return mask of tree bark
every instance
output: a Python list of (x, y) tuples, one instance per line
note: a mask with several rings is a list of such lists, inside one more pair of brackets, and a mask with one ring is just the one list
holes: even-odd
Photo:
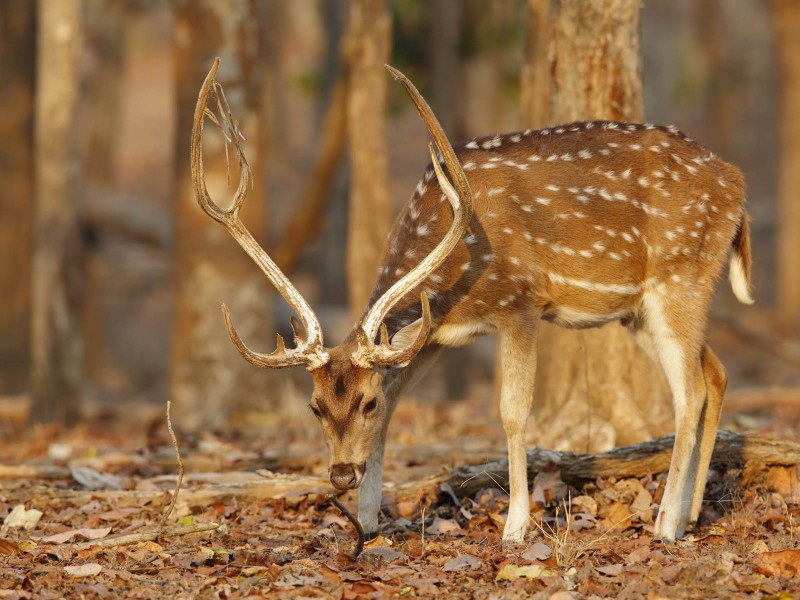
[(0, 146), (0, 169), (3, 173), (3, 193), (0, 198), (0, 255), (4, 258), (0, 265), (0, 303), (3, 307), (0, 317), (0, 394), (18, 394), (28, 387), (30, 370), (31, 232), (33, 209), (34, 164), (33, 159), (36, 4), (28, 0), (11, 0), (0, 3), (0, 64), (4, 65), (3, 84), (0, 88), (0, 139), (5, 140)]
[(71, 425), (78, 417), (83, 355), (80, 319), (81, 281), (82, 268), (78, 208), (80, 173), (78, 144), (79, 60), (83, 34), (82, 2), (78, 0), (55, 2), (42, 0), (38, 3), (37, 92), (35, 106), (36, 200), (33, 230), (34, 256), (33, 260), (31, 341), (32, 349), (32, 420), (42, 422), (53, 421)]
[[(177, 422), (189, 429), (222, 424), (249, 407), (263, 403), (268, 391), (269, 374), (252, 366), (241, 357), (229, 340), (219, 308), (222, 302), (228, 302), (240, 336), (255, 347), (265, 347), (272, 342), (268, 328), (268, 289), (265, 279), (247, 256), (219, 225), (201, 211), (193, 195), (189, 164), (189, 142), (197, 93), (216, 54), (224, 57), (218, 78), (224, 87), (233, 115), (247, 139), (245, 150), (256, 177), (242, 211), (243, 221), (263, 246), (265, 227), (265, 186), (262, 176), (263, 145), (260, 82), (261, 21), (252, 0), (226, 0), (222, 2), (180, 3), (176, 7), (174, 52), (178, 109), (175, 153), (177, 172), (174, 206), (175, 241), (174, 266), (174, 314), (171, 387)], [(230, 185), (227, 180), (226, 151), (221, 133), (215, 127), (207, 127), (204, 157), (206, 178), (211, 196), (221, 205), (228, 206), (239, 175), (233, 158), (231, 162)]]
[(430, 4), (432, 33), (431, 38), (431, 56), (430, 73), (431, 105), (443, 129), (450, 139), (461, 139), (461, 133), (456, 131), (458, 123), (458, 108), (460, 92), (460, 68), (459, 43), (461, 20), (461, 15), (463, 8), (461, 0), (432, 0)]
[(525, 61), (522, 66), (520, 93), (521, 99), (520, 124), (522, 128), (531, 128), (538, 129), (546, 127), (550, 122), (550, 94), (551, 80), (548, 57), (550, 37), (550, 0), (528, 0), (528, 15), (526, 49)]
[[(543, 323), (540, 332), (537, 392), (533, 418), (536, 444), (544, 447), (584, 452), (607, 450), (616, 445), (635, 443), (670, 431), (672, 427), (671, 399), (659, 369), (637, 347), (631, 336), (615, 323), (599, 330), (569, 331)], [(548, 70), (551, 74), (551, 123), (565, 123), (577, 120), (598, 119), (642, 121), (643, 104), (639, 39), (639, 0), (559, 0), (552, 22)]]
[(791, 0), (774, 0), (774, 9), (780, 89), (780, 110), (779, 127), (780, 151), (778, 181), (779, 208), (777, 258), (778, 263), (777, 284), (778, 308), (781, 321), (795, 333), (800, 333), (800, 280), (797, 263), (800, 252), (800, 118), (796, 112), (800, 102), (800, 5)]
[(385, 112), (388, 78), (383, 66), (389, 59), (391, 39), (391, 18), (386, 0), (350, 0), (348, 15), (348, 24), (344, 42), (348, 65), (348, 138), (351, 166), (351, 184), (347, 247), (348, 301), (351, 313), (356, 318), (360, 317), (368, 301), (377, 278), (377, 269), (391, 224), (392, 210), (389, 192), (389, 179), (386, 143), (386, 123)]

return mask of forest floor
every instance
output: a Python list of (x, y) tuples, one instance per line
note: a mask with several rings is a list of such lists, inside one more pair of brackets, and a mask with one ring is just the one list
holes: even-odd
[[(429, 403), (409, 398), (397, 411), (387, 459), (383, 533), (354, 560), (355, 529), (328, 498), (324, 445), (311, 417), (287, 427), (281, 420), (257, 424), (262, 437), (230, 439), (218, 434), (187, 435), (177, 430), (187, 475), (174, 511), (159, 529), (175, 485), (176, 461), (160, 407), (95, 412), (69, 432), (43, 426), (23, 435), (7, 435), (0, 445), (0, 598), (191, 598), (361, 598), (449, 596), (453, 598), (800, 598), (800, 492), (796, 467), (711, 472), (699, 528), (673, 545), (652, 542), (654, 515), (664, 487), (664, 473), (638, 478), (601, 478), (577, 486), (564, 484), (557, 469), (544, 472), (534, 480), (531, 525), (523, 547), (504, 551), (499, 540), (509, 496), (499, 489), (484, 488), (470, 497), (459, 498), (440, 475), (449, 467), (501, 457), (505, 448), (498, 420), (487, 418), (485, 393), (460, 403)], [(722, 425), (792, 440), (800, 439), (800, 391), (760, 394), (755, 410), (745, 407), (747, 395), (731, 398), (736, 411), (725, 416)], [(356, 497), (345, 495), (341, 499), (355, 512)]]

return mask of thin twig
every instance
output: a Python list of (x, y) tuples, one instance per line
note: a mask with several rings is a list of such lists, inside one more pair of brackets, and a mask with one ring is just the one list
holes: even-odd
[(161, 537), (179, 536), (206, 531), (216, 530), (221, 526), (217, 523), (209, 522), (167, 529), (163, 529), (161, 526), (141, 532), (123, 535), (115, 537), (89, 541), (74, 545), (75, 550), (80, 550), (95, 547), (106, 548), (133, 544), (146, 541), (152, 541)]
[(358, 535), (358, 539), (352, 557), (357, 558), (363, 550), (365, 539), (365, 534), (362, 526), (358, 520), (344, 505), (334, 494), (329, 495), (329, 499), (342, 513), (354, 526)]
[(167, 399), (167, 406), (166, 415), (168, 431), (174, 448), (178, 465), (178, 476), (172, 498), (169, 505), (160, 522), (159, 529), (162, 529), (173, 510), (176, 504), (181, 487), (184, 474), (184, 467), (176, 437), (172, 426), (170, 413), (171, 405), (171, 401)]

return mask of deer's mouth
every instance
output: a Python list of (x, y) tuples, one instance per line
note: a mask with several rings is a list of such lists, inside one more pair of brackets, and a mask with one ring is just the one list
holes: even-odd
[(365, 469), (365, 464), (344, 463), (340, 463), (331, 466), (330, 471), (330, 481), (335, 488), (342, 491), (356, 488), (360, 485), (364, 475)]

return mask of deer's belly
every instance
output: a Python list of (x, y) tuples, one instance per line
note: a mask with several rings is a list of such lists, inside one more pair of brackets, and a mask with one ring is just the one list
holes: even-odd
[(431, 338), (434, 343), (445, 346), (455, 347), (464, 345), (472, 341), (476, 338), (497, 331), (494, 327), (488, 323), (479, 321), (467, 321), (469, 322), (449, 323), (443, 324), (436, 329)]
[(624, 309), (608, 312), (592, 312), (564, 306), (550, 309), (542, 313), (542, 319), (562, 327), (576, 329), (592, 328), (601, 326), (609, 322), (628, 318), (632, 315), (630, 309)]

